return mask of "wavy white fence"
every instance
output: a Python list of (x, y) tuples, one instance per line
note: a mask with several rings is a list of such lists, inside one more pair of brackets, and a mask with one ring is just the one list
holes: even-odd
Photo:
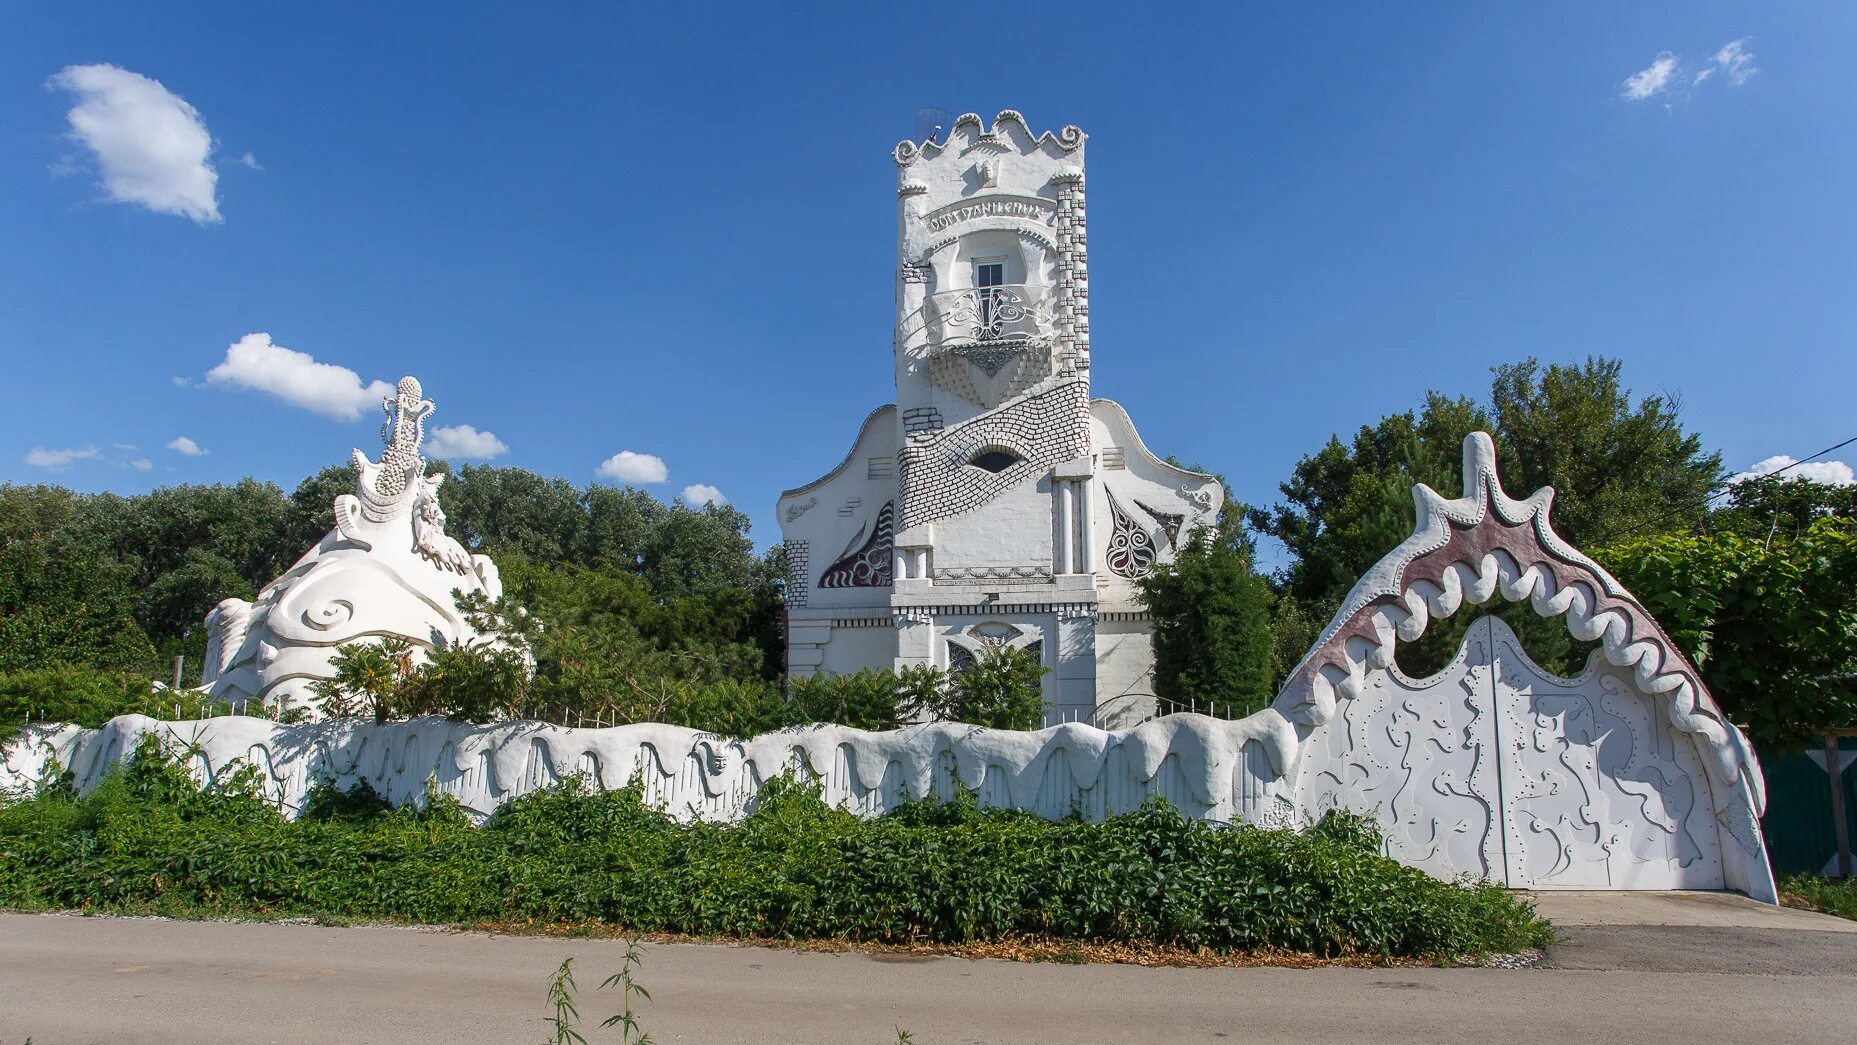
[(1198, 715), (1171, 715), (1119, 732), (1073, 723), (1019, 733), (940, 722), (877, 733), (828, 724), (802, 727), (739, 740), (657, 723), (582, 730), (522, 720), (483, 727), (436, 717), (386, 723), (342, 720), (287, 726), (263, 719), (233, 716), (181, 722), (123, 715), (99, 729), (34, 725), (0, 751), (0, 789), (30, 790), (55, 766), (69, 769), (79, 790), (88, 789), (151, 732), (186, 752), (197, 779), (209, 782), (246, 763), (260, 767), (272, 797), (289, 816), (300, 812), (309, 789), (322, 779), (347, 789), (363, 779), (396, 805), (422, 800), (429, 782), (481, 820), (511, 798), (580, 774), (593, 786), (611, 790), (639, 780), (649, 802), (681, 820), (740, 818), (763, 781), (797, 770), (820, 781), (828, 802), (865, 815), (879, 815), (907, 799), (953, 796), (958, 781), (983, 804), (1024, 809), (1054, 819), (1077, 813), (1092, 819), (1135, 809), (1150, 795), (1161, 794), (1188, 816), (1221, 821), (1287, 822), (1292, 808), (1284, 775), (1296, 741), (1293, 726), (1271, 711), (1235, 723)]

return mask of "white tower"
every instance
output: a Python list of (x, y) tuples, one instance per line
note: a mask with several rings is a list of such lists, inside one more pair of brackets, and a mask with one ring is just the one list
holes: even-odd
[(1032, 648), (1050, 668), (1045, 693), (1051, 721), (1080, 718), (1111, 727), (1140, 720), (1153, 710), (1151, 629), (1134, 584), (1218, 507), (1216, 480), (1168, 465), (1147, 452), (1119, 405), (1090, 397), (1089, 292), (1083, 132), (1073, 126), (1034, 137), (1019, 114), (1008, 109), (988, 128), (976, 114), (959, 117), (943, 142), (899, 143), (897, 321), (893, 337), (897, 403), (868, 417), (850, 456), (829, 475), (781, 496), (778, 509), (789, 558), (788, 616), (790, 674), (921, 664), (958, 668), (991, 643)]

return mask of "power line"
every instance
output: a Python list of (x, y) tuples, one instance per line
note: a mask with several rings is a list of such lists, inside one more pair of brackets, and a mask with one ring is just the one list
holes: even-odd
[(1679, 507), (1631, 528), (1615, 533), (1609, 533), (1591, 542), (1595, 546), (1602, 545), (1619, 538), (1631, 536), (1645, 529), (1679, 515), (1707, 507), (1711, 501), (1745, 483), (1773, 480), (1796, 468), (1857, 442), (1857, 435), (1798, 460), (1782, 468), (1737, 482), (1730, 480), (1719, 481), (1701, 501)]

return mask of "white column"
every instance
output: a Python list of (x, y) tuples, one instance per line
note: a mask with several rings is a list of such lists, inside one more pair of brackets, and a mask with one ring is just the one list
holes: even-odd
[(1081, 514), (1080, 540), (1081, 546), (1078, 557), (1080, 565), (1078, 572), (1088, 574), (1095, 573), (1093, 525), (1093, 499), (1090, 480), (1086, 479), (1075, 483), (1079, 500), (1078, 509)]
[(1057, 539), (1054, 551), (1055, 574), (1066, 575), (1074, 572), (1073, 538), (1073, 506), (1075, 483), (1060, 479), (1053, 482), (1057, 513)]

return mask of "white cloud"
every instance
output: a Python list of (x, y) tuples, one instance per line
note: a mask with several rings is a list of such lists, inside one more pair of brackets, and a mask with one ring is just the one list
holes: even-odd
[(123, 462), (126, 466), (139, 471), (146, 472), (152, 470), (153, 466), (152, 461), (146, 458), (139, 458)]
[(1677, 57), (1669, 52), (1660, 53), (1651, 65), (1627, 78), (1623, 83), (1622, 97), (1631, 101), (1643, 101), (1665, 91), (1676, 72), (1678, 63)]
[(662, 459), (654, 455), (636, 453), (626, 449), (605, 460), (597, 469), (598, 475), (620, 482), (646, 484), (664, 482), (668, 477), (668, 470)]
[(36, 446), (24, 456), (24, 462), (29, 466), (54, 470), (65, 470), (73, 461), (95, 459), (99, 457), (99, 452), (96, 447), (52, 449)]
[(268, 332), (250, 333), (228, 347), (225, 360), (206, 373), (207, 382), (226, 388), (265, 391), (295, 405), (338, 420), (354, 420), (394, 392), (393, 386), (379, 379), (364, 385), (356, 372), (345, 367), (316, 361), (311, 355), (274, 344)]
[(1747, 471), (1732, 476), (1728, 482), (1736, 483), (1788, 469), (1782, 479), (1808, 479), (1816, 482), (1839, 486), (1857, 485), (1857, 475), (1849, 464), (1841, 461), (1817, 461), (1798, 465), (1795, 458), (1783, 454), (1773, 456), (1757, 462)]
[[(1754, 65), (1754, 55), (1745, 49), (1745, 44), (1752, 38), (1744, 37), (1725, 44), (1713, 57), (1716, 67), (1724, 73), (1731, 85), (1739, 87), (1759, 71)], [(1695, 82), (1702, 82), (1709, 70), (1705, 70), (1703, 74), (1699, 74)]]
[(509, 447), (490, 431), (479, 431), (468, 424), (436, 428), (429, 436), (425, 444), (425, 451), (429, 456), (445, 459), (475, 459), (488, 460), (506, 453)]
[(191, 438), (184, 436), (179, 436), (166, 444), (167, 448), (186, 456), (202, 456), (207, 455), (208, 451), (201, 447)]
[(180, 376), (171, 376), (170, 381), (173, 386), (179, 388), (184, 388), (189, 387), (192, 383), (188, 378)]
[(102, 187), (112, 201), (140, 204), (154, 212), (181, 215), (203, 225), (222, 221), (216, 196), (217, 174), (210, 161), (212, 139), (197, 109), (156, 81), (112, 64), (68, 66), (46, 81), (49, 88), (72, 92), (78, 99), (67, 115), (73, 140), (86, 146), (96, 158)]
[(236, 162), (253, 170), (261, 172), (264, 171), (264, 167), (258, 162), (252, 152), (248, 151), (238, 158)]
[(1706, 67), (1697, 72), (1691, 82), (1694, 85), (1699, 85), (1711, 77), (1716, 70), (1712, 67)]
[(717, 487), (707, 484), (698, 483), (685, 486), (681, 492), (682, 499), (691, 506), (715, 505), (719, 507), (728, 505), (727, 499)]

